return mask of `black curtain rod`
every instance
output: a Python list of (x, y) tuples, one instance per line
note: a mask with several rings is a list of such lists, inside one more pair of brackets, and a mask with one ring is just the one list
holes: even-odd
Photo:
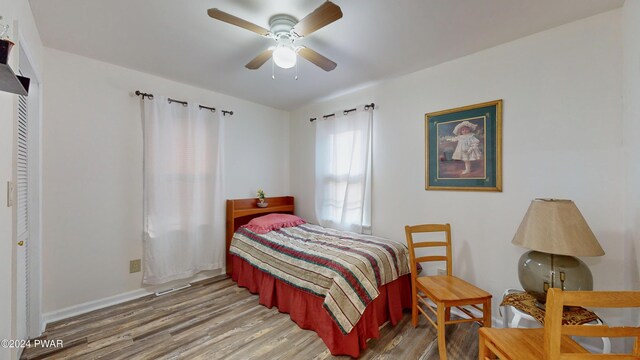
[(171, 103), (173, 102), (181, 104), (186, 107), (188, 104), (188, 102), (184, 101), (177, 100), (170, 98), (168, 98), (168, 102)]
[(202, 109), (207, 109), (213, 112), (217, 111), (216, 110), (216, 109), (212, 107), (202, 106), (204, 105), (199, 105), (199, 108)]
[[(146, 97), (148, 97), (151, 101), (154, 97), (153, 94), (147, 93), (142, 92), (138, 90), (136, 90), (134, 95), (140, 96), (144, 99)], [(189, 105), (187, 101), (183, 101), (170, 98), (168, 98), (168, 102), (171, 103), (173, 102), (181, 104), (185, 106)], [(199, 106), (200, 109), (206, 109), (215, 112), (217, 108), (200, 105)], [(233, 115), (233, 111), (223, 110), (221, 110), (223, 114), (223, 116), (229, 115)]]
[(135, 91), (135, 95), (140, 96), (144, 99), (146, 97), (148, 97), (151, 101), (153, 98), (153, 94), (145, 93), (141, 92), (137, 90)]
[[(371, 109), (375, 109), (375, 105), (376, 104), (372, 103), (364, 106), (364, 109), (367, 110)], [(343, 114), (346, 115), (349, 113), (358, 110), (355, 108), (351, 108), (353, 109), (348, 109), (343, 111)], [(334, 113), (331, 114), (323, 115), (323, 119), (327, 119), (328, 118), (337, 115)], [(310, 118), (310, 122), (313, 122), (317, 120), (317, 118)]]

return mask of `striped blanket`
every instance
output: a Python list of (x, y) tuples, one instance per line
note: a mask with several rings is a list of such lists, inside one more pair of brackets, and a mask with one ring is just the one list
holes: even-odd
[(403, 244), (377, 237), (339, 231), (310, 224), (305, 224), (294, 227), (284, 228), (259, 235), (246, 228), (240, 228), (234, 235), (229, 252), (240, 257), (255, 267), (295, 287), (324, 298), (324, 307), (344, 334), (348, 334), (362, 316), (367, 305), (379, 295), (379, 287), (409, 273), (409, 264), (408, 249)]

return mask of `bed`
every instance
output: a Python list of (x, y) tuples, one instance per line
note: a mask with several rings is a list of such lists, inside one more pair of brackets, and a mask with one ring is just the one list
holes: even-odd
[[(294, 214), (294, 197), (275, 197), (266, 199), (270, 206), (266, 208), (258, 208), (256, 199), (227, 200), (227, 233), (226, 242), (227, 272), (238, 285), (259, 296), (259, 303), (269, 308), (276, 306), (280, 312), (288, 313), (293, 321), (301, 328), (315, 331), (333, 355), (347, 355), (358, 358), (368, 339), (379, 337), (379, 327), (388, 321), (394, 325), (402, 319), (404, 309), (411, 308), (411, 295), (408, 253), (405, 245), (376, 237), (337, 231), (306, 223), (295, 223), (261, 234), (252, 224), (263, 219), (266, 214)], [(244, 226), (254, 219), (249, 228)]]

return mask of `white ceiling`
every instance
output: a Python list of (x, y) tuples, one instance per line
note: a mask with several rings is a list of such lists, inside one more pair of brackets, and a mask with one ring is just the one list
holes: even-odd
[(272, 41), (241, 28), (212, 19), (207, 14), (207, 9), (215, 7), (266, 28), (270, 17), (278, 13), (286, 13), (300, 19), (322, 4), (321, 0), (30, 0), (40, 34), (46, 46), (81, 55), (286, 110), (292, 110), (316, 99), (323, 98), (369, 83), (419, 70), (512, 40), (621, 6), (625, 0), (333, 0), (343, 9), (343, 18), (319, 30), (300, 42), (338, 63), (336, 70), (327, 73), (303, 59), (299, 59), (299, 80), (294, 80), (295, 70), (276, 69), (276, 80), (271, 79), (271, 60), (257, 70), (248, 70), (243, 66), (260, 52), (272, 45)]

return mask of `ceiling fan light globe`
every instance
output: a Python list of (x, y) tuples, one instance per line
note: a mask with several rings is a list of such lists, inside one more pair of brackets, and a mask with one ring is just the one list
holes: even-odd
[(296, 65), (297, 55), (295, 51), (291, 47), (287, 46), (278, 46), (273, 52), (273, 60), (277, 66), (281, 68), (288, 69), (293, 67)]

